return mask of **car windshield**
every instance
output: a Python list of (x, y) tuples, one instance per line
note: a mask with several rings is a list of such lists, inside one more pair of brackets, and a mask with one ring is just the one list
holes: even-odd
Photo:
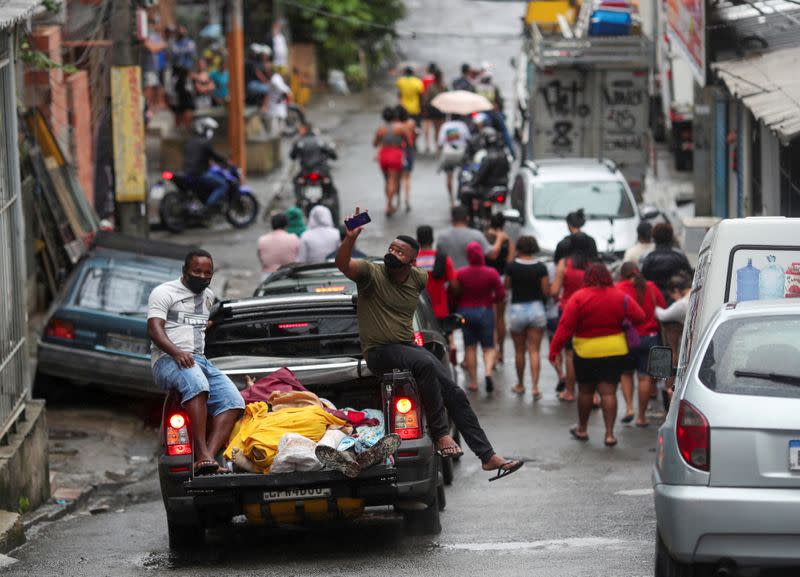
[(800, 379), (800, 346), (797, 341), (797, 336), (800, 332), (800, 315), (786, 316), (770, 316), (736, 319), (725, 322), (716, 331), (705, 353), (699, 372), (700, 381), (709, 388), (721, 393), (763, 396), (800, 398), (800, 389), (796, 379)]
[(634, 217), (634, 209), (622, 183), (616, 181), (582, 182), (544, 182), (534, 184), (532, 208), (534, 216), (539, 219), (554, 219), (563, 220), (569, 213), (582, 208), (588, 219), (626, 218)]
[(149, 295), (155, 287), (176, 277), (176, 271), (165, 270), (161, 271), (136, 269), (128, 267), (117, 267), (113, 268), (99, 267), (92, 267), (87, 272), (81, 285), (74, 303), (78, 307), (118, 314), (137, 316), (146, 316)]

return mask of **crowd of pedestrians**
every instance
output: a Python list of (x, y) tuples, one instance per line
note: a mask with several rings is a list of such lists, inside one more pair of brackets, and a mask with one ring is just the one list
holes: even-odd
[[(148, 33), (144, 41), (141, 61), (144, 91), (148, 119), (161, 109), (168, 108), (174, 113), (175, 127), (190, 128), (196, 112), (225, 104), (229, 101), (229, 77), (226, 50), (220, 38), (208, 38), (202, 50), (185, 25), (162, 25), (157, 14), (153, 11), (148, 18)], [(274, 131), (281, 129), (287, 115), (287, 101), (291, 91), (284, 78), (288, 70), (288, 43), (283, 33), (281, 22), (276, 21), (267, 43), (253, 43), (248, 48), (245, 64), (245, 90), (248, 103), (258, 105), (261, 111), (272, 119)]]

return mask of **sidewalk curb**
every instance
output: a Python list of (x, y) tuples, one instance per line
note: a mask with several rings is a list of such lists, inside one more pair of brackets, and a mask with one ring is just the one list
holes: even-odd
[(0, 510), (0, 555), (5, 554), (23, 544), (26, 540), (25, 534), (21, 517), (18, 513)]

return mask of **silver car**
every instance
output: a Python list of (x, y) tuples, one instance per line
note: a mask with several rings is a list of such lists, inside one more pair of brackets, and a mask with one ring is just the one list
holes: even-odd
[[(784, 301), (755, 301), (724, 305), (706, 330), (688, 364), (678, 367), (674, 397), (665, 423), (659, 431), (657, 460), (653, 474), (657, 522), (656, 577), (680, 577), (694, 575), (733, 575), (743, 567), (800, 566), (800, 337), (800, 302)], [(671, 374), (671, 350), (658, 346), (650, 352), (650, 373), (658, 379)]]

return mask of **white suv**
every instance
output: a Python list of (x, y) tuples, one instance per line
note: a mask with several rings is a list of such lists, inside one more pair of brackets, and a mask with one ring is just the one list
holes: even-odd
[(512, 208), (504, 213), (508, 220), (520, 223), (522, 227), (521, 234), (530, 234), (536, 238), (542, 251), (552, 253), (561, 239), (569, 233), (565, 219), (570, 212), (583, 209), (587, 220), (582, 230), (594, 238), (600, 253), (613, 253), (619, 257), (637, 241), (637, 228), (641, 220), (655, 218), (660, 214), (655, 208), (641, 212), (624, 177), (611, 160), (584, 158), (525, 161), (515, 177), (510, 196)]

